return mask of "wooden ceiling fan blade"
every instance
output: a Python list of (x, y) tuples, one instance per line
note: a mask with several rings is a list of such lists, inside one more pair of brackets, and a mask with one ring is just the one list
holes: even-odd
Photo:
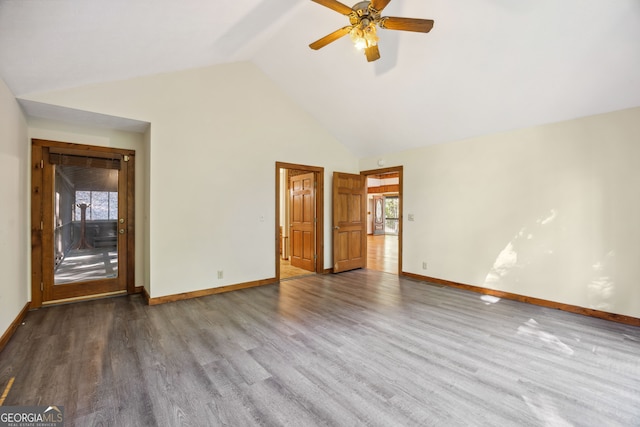
[(392, 30), (398, 30), (428, 33), (433, 27), (435, 21), (431, 20), (410, 18), (393, 17), (385, 17), (380, 20), (379, 27)]
[(379, 50), (377, 45), (376, 45), (366, 48), (365, 49), (365, 54), (368, 62), (371, 62), (380, 59), (380, 55)]
[(333, 32), (322, 38), (310, 44), (309, 47), (312, 49), (317, 50), (331, 43), (347, 34), (351, 31), (352, 27), (351, 26), (347, 26)]
[(371, 0), (370, 6), (377, 11), (380, 12), (389, 4), (391, 0)]
[(340, 13), (344, 15), (348, 15), (353, 12), (352, 8), (336, 0), (311, 0), (317, 3)]

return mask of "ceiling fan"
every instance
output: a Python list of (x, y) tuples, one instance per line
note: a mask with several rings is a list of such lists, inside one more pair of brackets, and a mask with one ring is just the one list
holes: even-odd
[(384, 29), (409, 31), (427, 33), (433, 28), (434, 20), (394, 17), (381, 17), (381, 13), (391, 0), (382, 0), (360, 1), (351, 8), (336, 0), (311, 0), (317, 3), (336, 11), (348, 17), (351, 25), (345, 26), (310, 44), (311, 49), (318, 50), (349, 33), (357, 48), (363, 49), (368, 62), (378, 60), (381, 56), (377, 45), (378, 39), (376, 31), (376, 26)]

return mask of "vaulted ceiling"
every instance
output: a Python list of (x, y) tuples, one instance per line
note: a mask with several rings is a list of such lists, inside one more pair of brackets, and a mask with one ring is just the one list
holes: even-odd
[(197, 0), (0, 0), (0, 76), (18, 98), (24, 95), (89, 84), (236, 61), (252, 61), (286, 93), (358, 156), (374, 155), (640, 106), (640, 0), (392, 0), (382, 15), (434, 19), (436, 24), (429, 34), (379, 30), (381, 59), (368, 64), (362, 52), (356, 50), (347, 36), (318, 51), (310, 50), (308, 44), (349, 23), (346, 17), (309, 0), (238, 0), (225, 2)]

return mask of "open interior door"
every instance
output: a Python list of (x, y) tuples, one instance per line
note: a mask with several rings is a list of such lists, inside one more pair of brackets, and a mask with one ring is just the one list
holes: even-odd
[(314, 172), (301, 175), (297, 175), (290, 178), (290, 206), (291, 212), (290, 233), (289, 233), (291, 244), (291, 265), (311, 272), (315, 271), (315, 197)]
[(363, 177), (358, 174), (350, 174), (338, 172), (334, 172), (333, 177), (333, 261), (333, 272), (337, 273), (349, 270), (366, 267), (366, 233), (367, 229), (366, 216), (366, 190)]

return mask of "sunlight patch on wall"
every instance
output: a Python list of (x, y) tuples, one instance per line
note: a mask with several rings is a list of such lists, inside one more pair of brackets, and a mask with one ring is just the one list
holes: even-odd
[(556, 219), (558, 213), (555, 209), (551, 209), (550, 214), (549, 216), (543, 219), (540, 219), (537, 221), (536, 222), (541, 225), (547, 225)]
[[(532, 261), (519, 258), (517, 248), (521, 248), (532, 247), (532, 242), (535, 237), (535, 233), (524, 226), (505, 247), (498, 255), (491, 269), (485, 279), (483, 286), (490, 288), (500, 288), (500, 282), (517, 267), (521, 269), (528, 265)], [(537, 232), (543, 232), (541, 228), (545, 228), (555, 221), (558, 216), (558, 211), (552, 208), (547, 216), (535, 220)], [(540, 255), (554, 255), (553, 248), (546, 248)]]
[(591, 308), (605, 311), (612, 308), (612, 301), (614, 294), (615, 285), (611, 274), (610, 273), (612, 261), (615, 257), (614, 251), (611, 251), (606, 254), (603, 260), (599, 261), (592, 265), (593, 277), (592, 281), (587, 286), (588, 297)]
[(502, 279), (505, 276), (517, 265), (518, 258), (512, 242), (509, 242), (503, 250), (498, 255), (491, 270), (486, 276), (484, 284), (485, 287), (495, 287)]

